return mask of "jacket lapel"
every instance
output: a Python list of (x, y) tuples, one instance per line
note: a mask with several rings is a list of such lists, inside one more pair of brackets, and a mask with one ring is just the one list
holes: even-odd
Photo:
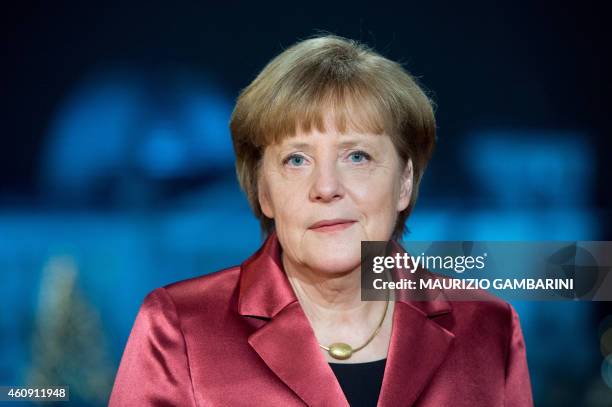
[[(415, 295), (409, 290), (400, 290), (395, 292), (395, 304), (392, 330), (381, 391), (378, 404), (379, 407), (396, 406), (410, 406), (414, 404), (444, 361), (454, 339), (455, 335), (435, 322), (435, 317), (446, 314), (452, 311), (452, 307), (441, 289), (430, 289)], [(434, 276), (423, 268), (419, 268), (415, 274), (410, 274), (408, 278), (413, 279), (417, 277)], [(403, 254), (406, 250), (396, 242), (392, 242), (390, 249), (393, 256), (397, 253)], [(396, 268), (392, 272), (393, 280), (398, 281), (407, 275)]]
[(283, 310), (273, 319), (249, 337), (249, 342), (271, 370), (309, 406), (349, 406), (339, 385), (333, 372), (324, 358), (307, 319), (298, 302), (293, 302)]
[(259, 251), (242, 265), (240, 281), (239, 312), (242, 316), (261, 318), (269, 321), (249, 336), (248, 342), (270, 369), (296, 394), (309, 406), (338, 406), (347, 407), (348, 403), (334, 374), (321, 352), (314, 333), (282, 269), (280, 259), (280, 247), (275, 234), (271, 234)]
[(454, 338), (453, 334), (447, 331), (429, 318), (421, 309), (399, 299), (395, 304), (392, 332), (384, 375), (378, 406), (382, 407), (393, 406), (409, 406), (414, 404), (420, 394), (425, 388), (444, 360)]

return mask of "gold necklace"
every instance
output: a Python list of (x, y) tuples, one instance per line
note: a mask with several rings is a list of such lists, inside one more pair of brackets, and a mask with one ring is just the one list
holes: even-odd
[(367, 340), (364, 344), (356, 348), (352, 348), (349, 344), (341, 342), (334, 343), (328, 346), (326, 346), (319, 344), (322, 349), (326, 350), (331, 357), (338, 360), (345, 360), (351, 357), (353, 353), (357, 352), (362, 349), (366, 347), (374, 338), (378, 333), (382, 326), (386, 316), (390, 300), (389, 290), (387, 290), (387, 294), (385, 308), (383, 315), (377, 327), (371, 336)]

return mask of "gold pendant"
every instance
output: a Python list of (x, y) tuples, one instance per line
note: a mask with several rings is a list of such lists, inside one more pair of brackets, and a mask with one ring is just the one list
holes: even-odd
[(351, 357), (353, 350), (351, 346), (345, 343), (334, 343), (329, 346), (328, 354), (334, 358), (340, 360), (345, 360)]

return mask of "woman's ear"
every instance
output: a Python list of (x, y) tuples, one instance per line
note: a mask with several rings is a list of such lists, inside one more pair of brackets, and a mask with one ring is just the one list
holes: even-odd
[(258, 192), (258, 199), (262, 212), (267, 218), (274, 219), (274, 215), (272, 203), (270, 197), (269, 190), (267, 184), (263, 178), (263, 176), (258, 176), (258, 184), (257, 188)]
[(400, 182), (400, 191), (397, 206), (397, 211), (400, 212), (404, 210), (409, 206), (412, 194), (413, 182), (413, 168), (411, 159), (408, 159), (402, 172)]

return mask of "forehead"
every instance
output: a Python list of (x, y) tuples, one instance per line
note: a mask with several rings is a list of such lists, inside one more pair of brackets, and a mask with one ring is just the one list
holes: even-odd
[(346, 146), (358, 144), (381, 144), (390, 138), (378, 128), (373, 128), (365, 123), (354, 120), (347, 120), (346, 117), (339, 118), (328, 112), (322, 119), (319, 125), (308, 125), (300, 124), (296, 125), (296, 130), (293, 134), (278, 138), (274, 144), (281, 146), (308, 146), (318, 144), (331, 144), (335, 145)]

